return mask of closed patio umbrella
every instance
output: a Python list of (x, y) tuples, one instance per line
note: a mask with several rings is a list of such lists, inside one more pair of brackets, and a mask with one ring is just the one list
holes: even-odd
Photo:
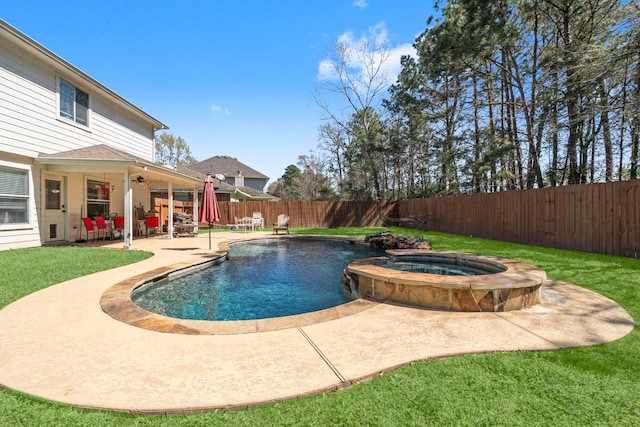
[(220, 220), (220, 212), (218, 203), (213, 186), (213, 180), (210, 174), (207, 175), (204, 181), (204, 186), (201, 200), (200, 201), (198, 218), (199, 222), (207, 222), (209, 226), (209, 249), (211, 249), (211, 232), (212, 222)]

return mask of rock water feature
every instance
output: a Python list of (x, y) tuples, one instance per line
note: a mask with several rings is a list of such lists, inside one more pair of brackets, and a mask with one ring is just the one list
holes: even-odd
[(369, 246), (387, 249), (418, 249), (431, 250), (433, 249), (430, 242), (419, 236), (415, 237), (396, 236), (395, 234), (388, 232), (380, 232), (380, 233), (369, 235), (365, 237), (365, 242), (370, 244)]
[(544, 271), (532, 265), (509, 259), (452, 252), (434, 251), (429, 242), (419, 237), (400, 237), (384, 232), (364, 238), (370, 245), (387, 249), (387, 257), (367, 258), (350, 263), (343, 272), (342, 283), (344, 291), (356, 297), (384, 301), (435, 309), (472, 312), (499, 312), (524, 309), (540, 303), (541, 287), (547, 276)]

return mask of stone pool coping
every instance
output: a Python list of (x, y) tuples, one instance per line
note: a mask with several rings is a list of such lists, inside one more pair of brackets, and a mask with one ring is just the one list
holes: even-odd
[(420, 256), (424, 255), (435, 259), (442, 257), (446, 259), (459, 260), (466, 257), (481, 260), (493, 265), (500, 265), (506, 267), (505, 271), (490, 274), (473, 276), (449, 276), (397, 270), (370, 264), (370, 259), (357, 260), (349, 264), (348, 270), (357, 271), (372, 278), (393, 283), (401, 283), (440, 285), (457, 289), (484, 289), (489, 285), (495, 289), (532, 286), (541, 284), (547, 277), (546, 273), (536, 266), (519, 261), (500, 257), (480, 255), (459, 252), (427, 250), (388, 250), (389, 255), (408, 256)]
[[(600, 344), (622, 338), (633, 330), (635, 323), (625, 310), (615, 302), (599, 294), (571, 284), (547, 280), (542, 293), (542, 304), (527, 310), (499, 313), (463, 313), (420, 309), (384, 303), (374, 303), (370, 308), (348, 316), (300, 327), (248, 334), (220, 335), (189, 335), (159, 332), (135, 327), (113, 319), (102, 311), (99, 301), (106, 290), (120, 281), (175, 263), (196, 264), (212, 256), (206, 234), (193, 238), (166, 239), (162, 237), (136, 240), (136, 248), (153, 252), (154, 256), (140, 262), (64, 282), (29, 295), (0, 310), (0, 386), (78, 407), (142, 414), (167, 414), (250, 407), (340, 389), (421, 359), (435, 359), (490, 352), (547, 350)], [(268, 233), (226, 233), (211, 233), (214, 243), (247, 238), (268, 237)], [(119, 249), (121, 242), (107, 245)]]
[(396, 258), (400, 261), (407, 259), (417, 262), (427, 261), (442, 261), (452, 264), (481, 266), (483, 263), (499, 271), (484, 274), (467, 276), (430, 274), (422, 272), (404, 271), (374, 264), (375, 261), (385, 257), (367, 258), (351, 262), (346, 269), (350, 280), (361, 297), (433, 309), (478, 312), (496, 312), (518, 310), (534, 306), (540, 302), (540, 289), (547, 276), (545, 272), (534, 265), (506, 258), (448, 251), (420, 250), (388, 250), (391, 259)]

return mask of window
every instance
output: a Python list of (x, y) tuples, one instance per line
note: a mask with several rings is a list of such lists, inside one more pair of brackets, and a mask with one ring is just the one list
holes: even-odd
[(108, 182), (91, 180), (87, 180), (87, 215), (90, 219), (96, 216), (108, 217), (110, 210), (110, 186)]
[(13, 169), (0, 166), (0, 225), (13, 224), (28, 224), (29, 220), (28, 212), (29, 198), (29, 174), (27, 170)]
[(45, 195), (45, 208), (48, 209), (58, 210), (61, 209), (61, 182), (58, 180), (51, 180), (47, 179), (45, 182), (45, 188), (46, 192)]
[(89, 102), (89, 94), (81, 90), (65, 80), (61, 78), (59, 80), (59, 116), (85, 126), (88, 126)]

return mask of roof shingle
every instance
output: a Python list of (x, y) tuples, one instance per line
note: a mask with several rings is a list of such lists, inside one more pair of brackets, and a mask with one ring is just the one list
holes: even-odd
[(40, 153), (39, 158), (78, 159), (103, 160), (116, 160), (137, 161), (151, 163), (151, 162), (142, 158), (104, 144), (102, 144), (93, 146), (48, 154), (44, 154)]
[(213, 175), (220, 173), (228, 177), (237, 176), (240, 171), (245, 178), (269, 179), (269, 177), (252, 168), (230, 156), (224, 155), (218, 155), (189, 166), (191, 169), (205, 174), (210, 173)]

